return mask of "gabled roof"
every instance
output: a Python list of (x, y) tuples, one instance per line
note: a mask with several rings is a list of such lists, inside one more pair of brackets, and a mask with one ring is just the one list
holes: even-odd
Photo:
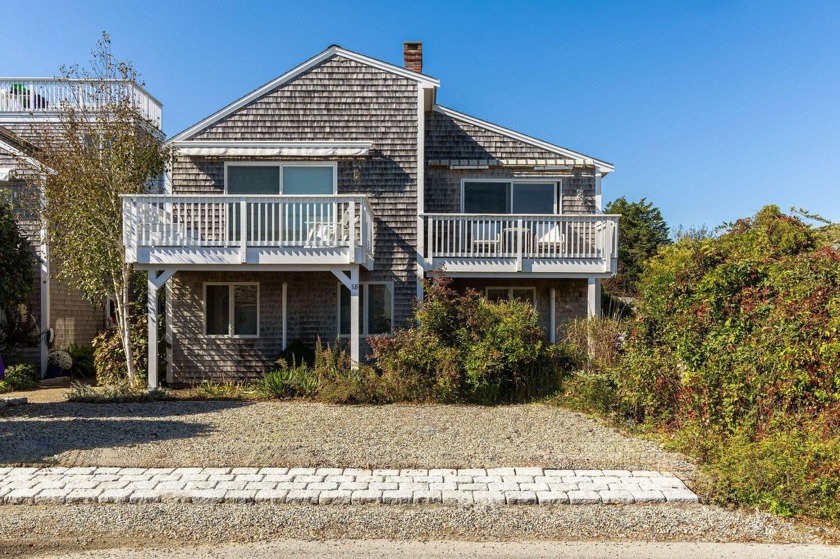
[(591, 160), (593, 164), (604, 174), (614, 171), (614, 165), (608, 162), (594, 158), (590, 156), (561, 147), (515, 131), (439, 105), (435, 105), (434, 110), (456, 120), (460, 120), (476, 126), (496, 133), (501, 135), (572, 159), (583, 160)]
[(417, 82), (428, 87), (439, 87), (440, 83), (437, 79), (424, 74), (420, 74), (404, 68), (345, 49), (337, 45), (332, 45), (324, 51), (220, 110), (192, 126), (180, 132), (171, 138), (167, 143), (181, 141), (190, 136), (197, 133), (263, 96), (278, 87), (310, 69), (335, 56), (340, 56)]
[(10, 154), (34, 168), (43, 168), (49, 171), (49, 169), (42, 166), (42, 164), (33, 156), (37, 154), (37, 148), (29, 142), (21, 138), (5, 127), (0, 126), (0, 149)]

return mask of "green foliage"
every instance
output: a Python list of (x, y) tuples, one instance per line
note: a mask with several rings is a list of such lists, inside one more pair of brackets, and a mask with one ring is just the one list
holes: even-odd
[(670, 243), (669, 229), (658, 208), (644, 198), (637, 202), (630, 202), (623, 196), (607, 204), (604, 213), (621, 215), (619, 227), (618, 252), (618, 268), (616, 277), (603, 281), (604, 288), (614, 295), (632, 297), (637, 295), (639, 281), (645, 262), (656, 254), (663, 247)]
[(0, 380), (0, 394), (2, 394), (10, 392), (14, 390), (14, 388), (4, 380)]
[[(98, 385), (115, 385), (126, 381), (130, 382), (123, 344), (115, 328), (103, 330), (92, 342), (95, 370)], [(131, 342), (135, 350), (133, 354), (133, 363), (137, 375), (135, 385), (141, 385), (146, 373), (147, 361), (147, 317), (143, 314), (138, 314), (132, 318), (131, 329)]]
[(640, 296), (619, 365), (609, 371), (614, 390), (612, 412), (669, 433), (679, 447), (707, 462), (715, 480), (709, 491), (719, 500), (758, 505), (783, 514), (805, 514), (840, 522), (840, 323), (840, 248), (827, 235), (770, 205), (751, 219), (740, 219), (718, 237), (702, 239), (684, 238), (649, 261), (640, 284)]
[(371, 338), (369, 342), (383, 377), (400, 379), (413, 385), (419, 394), (441, 401), (464, 401), (490, 404), (527, 400), (544, 396), (557, 390), (569, 355), (562, 349), (546, 343), (535, 311), (531, 305), (517, 300), (494, 303), (486, 300), (473, 290), (461, 295), (450, 287), (451, 279), (438, 277), (425, 284), (425, 299), (414, 314), (418, 326), (399, 331), (392, 337)]
[(294, 363), (289, 364), (284, 360), (278, 360), (279, 368), (268, 373), (259, 380), (255, 386), (256, 391), (263, 396), (271, 398), (312, 397), (317, 395), (321, 380), (316, 375), (313, 367), (304, 362), (298, 365)]
[(231, 400), (238, 400), (250, 395), (251, 391), (249, 386), (241, 382), (226, 380), (228, 381), (217, 382), (205, 380), (199, 385), (198, 392), (203, 397), (212, 399)]
[(23, 363), (10, 366), (6, 369), (4, 381), (13, 390), (19, 391), (26, 390), (31, 390), (37, 388), (39, 384), (40, 376), (36, 367), (33, 363)]
[(297, 364), (304, 364), (313, 365), (315, 360), (315, 351), (308, 345), (300, 339), (296, 339), (291, 341), (281, 353), (278, 362), (282, 360), (288, 365)]
[(3, 271), (0, 275), (0, 309), (11, 309), (24, 302), (31, 291), (34, 278), (33, 266), (34, 260), (31, 245), (19, 230), (13, 212), (11, 204), (0, 195), (0, 260), (3, 264)]
[(95, 376), (96, 372), (94, 361), (94, 350), (91, 345), (71, 344), (65, 349), (72, 359), (73, 364), (70, 373), (73, 378), (90, 378)]
[(0, 353), (8, 359), (15, 358), (22, 348), (35, 346), (39, 344), (39, 338), (36, 323), (25, 305), (21, 304), (7, 310), (4, 314), (4, 320), (0, 321)]
[(157, 388), (149, 390), (136, 388), (127, 382), (123, 381), (101, 387), (95, 387), (77, 382), (71, 383), (71, 389), (67, 392), (66, 397), (69, 402), (82, 403), (117, 403), (161, 401), (174, 399), (171, 393), (167, 388)]

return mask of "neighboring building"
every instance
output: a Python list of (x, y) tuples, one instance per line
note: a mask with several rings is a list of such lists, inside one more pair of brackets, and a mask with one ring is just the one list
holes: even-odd
[[(347, 336), (353, 361), (361, 359), (366, 335), (387, 334), (410, 323), (414, 299), (422, 297), (421, 280), (434, 270), (444, 270), (460, 288), (475, 287), (492, 299), (518, 297), (533, 302), (552, 342), (565, 320), (600, 312), (600, 280), (615, 273), (618, 217), (601, 215), (601, 178), (613, 170), (613, 165), (437, 105), (438, 80), (422, 73), (422, 46), (406, 42), (404, 68), (334, 46), (168, 140), (177, 152), (165, 195), (126, 196), (123, 208), (127, 259), (149, 273), (150, 348), (156, 347), (157, 290), (165, 285), (169, 363), (166, 380), (175, 384), (264, 374), (288, 342), (298, 338), (309, 344)], [(150, 351), (149, 385), (158, 384), (156, 356)]]
[[(11, 191), (14, 200), (19, 197), (34, 168), (38, 166), (38, 143), (47, 135), (57, 119), (63, 103), (86, 103), (78, 94), (84, 89), (80, 82), (50, 78), (0, 78), (0, 190)], [(93, 339), (107, 324), (109, 313), (106, 303), (93, 307), (76, 291), (54, 278), (57, 270), (49, 255), (49, 247), (43, 242), (45, 233), (38, 215), (29, 215), (21, 207), (17, 214), (20, 228), (32, 245), (35, 253), (35, 279), (27, 307), (39, 331), (44, 333), (52, 329), (54, 342), (48, 347), (46, 334), (42, 336), (40, 347), (25, 348), (21, 360), (37, 363), (43, 373), (46, 369), (49, 348), (64, 348), (71, 344), (90, 344)], [(132, 82), (130, 84), (145, 115), (160, 126), (161, 104), (140, 86)]]

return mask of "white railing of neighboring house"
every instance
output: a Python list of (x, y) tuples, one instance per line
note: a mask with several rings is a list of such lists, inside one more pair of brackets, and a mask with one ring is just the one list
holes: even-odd
[[(162, 109), (161, 103), (140, 85), (135, 82), (127, 80), (74, 80), (59, 78), (36, 78), (0, 77), (0, 113), (45, 114), (58, 112), (65, 105), (87, 110), (96, 110), (109, 99), (113, 101), (127, 95), (142, 114), (159, 128), (161, 127)], [(113, 89), (104, 94), (101, 89), (106, 86)]]
[(531, 259), (581, 259), (600, 260), (617, 258), (618, 215), (560, 215), (458, 214), (444, 213), (440, 214), (425, 214), (426, 226), (426, 258), (473, 258), (477, 259), (500, 258)]
[(374, 215), (366, 197), (361, 195), (290, 196), (232, 195), (205, 196), (201, 195), (128, 195), (123, 197), (123, 220), (124, 244), (128, 249), (147, 248), (214, 247), (237, 247), (243, 249), (257, 247), (346, 248), (351, 249), (362, 248), (371, 260), (373, 252)]

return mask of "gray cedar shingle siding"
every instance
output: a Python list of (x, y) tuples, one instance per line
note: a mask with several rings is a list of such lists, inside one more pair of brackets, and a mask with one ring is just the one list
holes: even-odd
[[(561, 159), (566, 157), (480, 127), (433, 110), (426, 114), (425, 161), (461, 159), (484, 160), (531, 159)], [(556, 178), (558, 171), (536, 171), (531, 169), (492, 167), (485, 170), (452, 170), (443, 166), (431, 166), (426, 169), (425, 182), (425, 211), (429, 213), (460, 212), (460, 187), (462, 178), (506, 178), (543, 176)], [(563, 213), (569, 214), (580, 213), (590, 214), (595, 212), (594, 196), (595, 192), (594, 168), (576, 168), (562, 178)]]
[[(368, 157), (338, 158), (338, 194), (367, 194), (375, 216), (375, 271), (362, 271), (362, 281), (394, 281), (394, 324), (404, 324), (409, 320), (416, 291), (417, 145), (417, 84), (413, 81), (336, 55), (191, 137), (197, 140), (267, 140), (280, 141), (368, 140), (374, 143)], [(195, 325), (186, 323), (188, 314), (180, 313), (178, 306), (201, 299), (200, 279), (212, 274), (197, 274), (189, 283), (173, 278), (178, 287), (173, 294), (173, 334), (179, 349), (173, 348), (176, 376), (183, 379), (195, 374), (207, 363), (206, 374), (214, 374), (214, 368), (234, 373), (236, 369), (253, 374), (265, 371), (280, 351), (281, 337), (262, 333), (260, 340), (219, 341), (193, 337)], [(331, 339), (335, 334), (337, 280), (331, 274), (301, 273), (298, 292), (311, 291), (312, 303), (320, 305), (316, 311), (310, 306), (299, 315), (292, 312), (293, 287), (289, 285), (289, 341), (297, 337), (313, 342), (317, 335)], [(174, 193), (219, 194), (224, 193), (224, 159), (178, 157), (173, 167), (172, 179)], [(270, 293), (279, 283), (281, 274), (249, 274), (261, 277)], [(281, 317), (270, 314), (277, 323), (261, 321), (279, 332)], [(299, 161), (303, 158), (269, 158)], [(294, 321), (297, 334), (290, 333)], [(361, 177), (354, 180), (354, 168)]]

